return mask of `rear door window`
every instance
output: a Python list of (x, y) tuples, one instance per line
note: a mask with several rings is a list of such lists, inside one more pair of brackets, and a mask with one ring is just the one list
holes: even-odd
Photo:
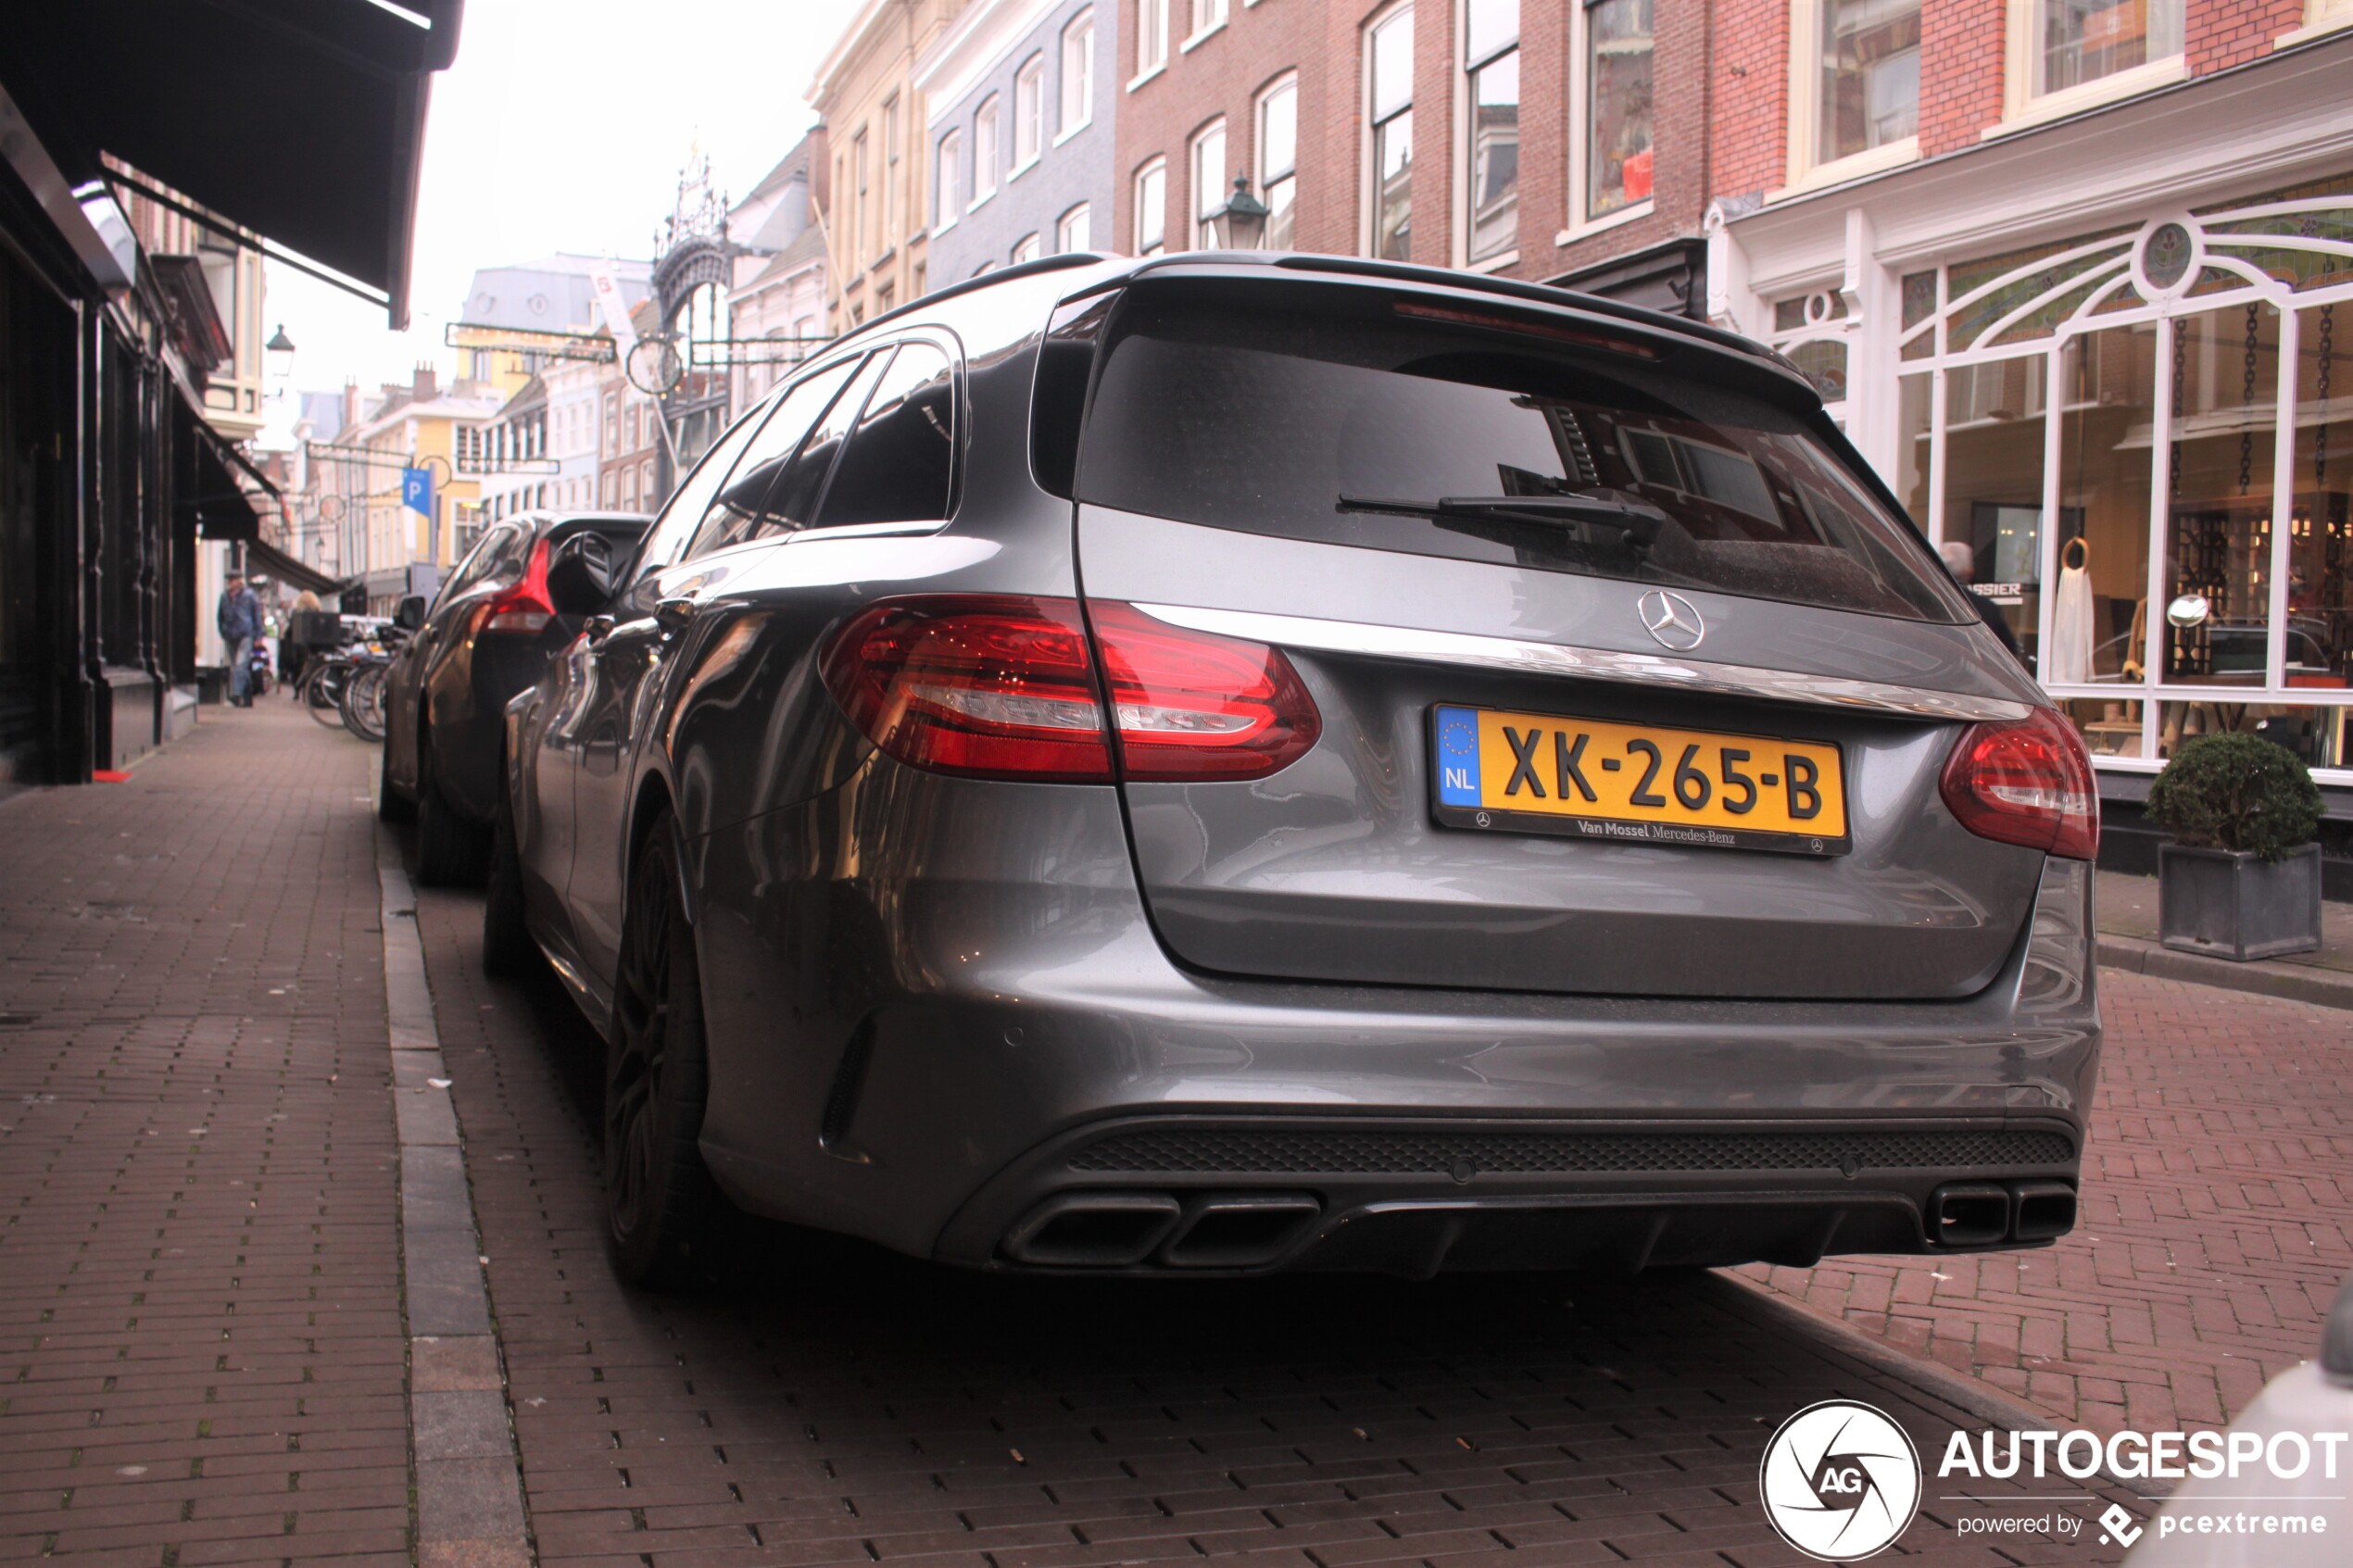
[(1539, 332), (1477, 331), (1399, 315), (1379, 298), (1307, 309), (1308, 289), (1202, 290), (1135, 287), (1118, 315), (1080, 447), (1078, 498), (1100, 506), (1216, 526), (1345, 545), (1481, 560), (1944, 622), (1966, 621), (1967, 608), (1916, 536), (1874, 498), (1798, 415), (1735, 389), (1638, 357), (1550, 343)]
[(869, 398), (824, 495), (815, 527), (945, 520), (950, 512), (954, 445), (952, 370), (950, 357), (936, 345), (918, 342), (901, 345)]
[(782, 468), (748, 525), (747, 537), (770, 537), (799, 531), (811, 525), (824, 495), (825, 483), (844, 448), (858, 414), (890, 356), (887, 353), (873, 357), (848, 388), (828, 407), (788, 463)]
[(819, 420), (841, 392), (861, 361), (856, 357), (820, 370), (790, 387), (748, 447), (726, 484), (715, 493), (682, 558), (693, 558), (741, 542), (759, 532), (761, 503)]

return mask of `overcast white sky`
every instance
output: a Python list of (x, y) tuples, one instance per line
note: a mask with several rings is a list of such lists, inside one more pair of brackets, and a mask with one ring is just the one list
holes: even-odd
[(405, 380), (416, 360), (431, 358), (448, 377), (455, 360), (441, 340), (476, 268), (525, 261), (559, 250), (647, 257), (655, 228), (670, 211), (678, 172), (697, 142), (711, 157), (715, 182), (734, 199), (746, 193), (814, 120), (802, 96), (823, 57), (857, 6), (849, 0), (467, 0), (456, 65), (434, 78), (417, 217), (409, 332), (387, 332), (382, 310), (277, 264), (268, 267), (266, 320), (283, 324), (297, 347), (292, 382), (305, 391)]

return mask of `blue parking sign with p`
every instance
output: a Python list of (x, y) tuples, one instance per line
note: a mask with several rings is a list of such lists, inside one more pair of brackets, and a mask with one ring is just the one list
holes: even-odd
[(403, 468), (402, 472), (402, 501), (404, 506), (430, 519), (434, 511), (434, 483), (431, 470), (423, 468)]

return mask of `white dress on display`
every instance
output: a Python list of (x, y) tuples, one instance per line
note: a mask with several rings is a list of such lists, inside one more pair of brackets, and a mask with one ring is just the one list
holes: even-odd
[(2045, 684), (2082, 684), (2093, 681), (2093, 621), (2094, 600), (2086, 567), (2063, 567), (2059, 574), (2053, 608), (2051, 644), (2045, 660)]

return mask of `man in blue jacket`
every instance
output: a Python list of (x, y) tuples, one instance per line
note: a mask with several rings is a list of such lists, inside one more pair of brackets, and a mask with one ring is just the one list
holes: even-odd
[(230, 653), (230, 703), (239, 707), (251, 707), (251, 657), (255, 641), (262, 630), (262, 611), (257, 596), (247, 587), (243, 574), (232, 572), (227, 578), (217, 613), (217, 627)]

